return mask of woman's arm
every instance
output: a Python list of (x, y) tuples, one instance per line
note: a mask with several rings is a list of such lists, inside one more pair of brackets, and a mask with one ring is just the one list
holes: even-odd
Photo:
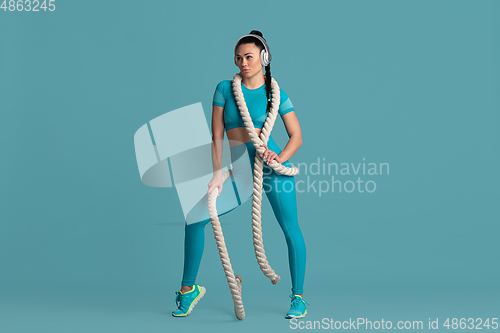
[(281, 163), (283, 163), (293, 156), (297, 152), (298, 148), (302, 145), (302, 137), (299, 122), (295, 114), (295, 111), (291, 111), (281, 117), (284, 123), (287, 132), (289, 137), (289, 141), (282, 151), (278, 156), (281, 160)]
[(225, 125), (224, 124), (224, 108), (220, 106), (213, 105), (212, 118), (212, 155), (213, 171), (214, 175), (221, 172), (221, 165), (223, 145)]

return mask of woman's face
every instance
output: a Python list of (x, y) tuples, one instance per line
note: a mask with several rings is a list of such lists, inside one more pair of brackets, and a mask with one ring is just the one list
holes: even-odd
[(249, 78), (259, 73), (262, 73), (262, 66), (260, 56), (260, 49), (253, 42), (248, 44), (243, 44), (239, 45), (236, 51), (236, 62), (243, 76)]

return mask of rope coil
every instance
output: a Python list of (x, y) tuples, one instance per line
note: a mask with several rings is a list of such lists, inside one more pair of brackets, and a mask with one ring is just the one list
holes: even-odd
[[(272, 94), (271, 107), (259, 137), (256, 131), (247, 107), (241, 87), (242, 76), (240, 72), (233, 77), (232, 86), (235, 100), (249, 136), (256, 150), (254, 166), (254, 184), (252, 204), (252, 218), (253, 240), (256, 258), (263, 273), (275, 284), (279, 282), (280, 278), (270, 266), (265, 255), (262, 236), (261, 215), (262, 188), (263, 178), (263, 153), (267, 150), (260, 145), (267, 143), (278, 113), (280, 101), (280, 89), (278, 84), (275, 79), (271, 77), (271, 90)], [(240, 320), (244, 319), (245, 315), (241, 293), (242, 287), (241, 285), (242, 277), (234, 274), (229, 258), (216, 208), (216, 199), (219, 193), (217, 186), (209, 193), (208, 200), (208, 210), (221, 260), (232, 296), (234, 304), (234, 308), (236, 316)], [(274, 160), (268, 165), (279, 174), (290, 176), (298, 174), (298, 167), (287, 167)], [(222, 183), (228, 178), (232, 170), (230, 169), (222, 174)]]

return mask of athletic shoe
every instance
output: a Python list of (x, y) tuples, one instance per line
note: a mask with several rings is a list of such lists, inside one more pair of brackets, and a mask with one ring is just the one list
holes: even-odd
[(284, 318), (288, 319), (295, 318), (300, 318), (304, 317), (307, 313), (306, 307), (304, 303), (308, 304), (309, 305), (300, 295), (296, 295), (290, 294), (289, 296), (291, 299), (291, 305), (290, 309)]
[(198, 302), (204, 295), (207, 290), (203, 287), (195, 284), (192, 290), (184, 293), (181, 292), (181, 290), (175, 292), (177, 296), (175, 300), (177, 305), (178, 309), (173, 311), (172, 314), (175, 317), (185, 317), (189, 315), (195, 306)]

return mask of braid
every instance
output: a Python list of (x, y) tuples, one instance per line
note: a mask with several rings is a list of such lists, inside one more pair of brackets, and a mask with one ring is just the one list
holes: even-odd
[(266, 73), (265, 78), (266, 88), (266, 92), (268, 101), (267, 105), (267, 109), (269, 112), (271, 105), (270, 95), (271, 85), (271, 74), (270, 65), (269, 63), (266, 67), (265, 65)]

